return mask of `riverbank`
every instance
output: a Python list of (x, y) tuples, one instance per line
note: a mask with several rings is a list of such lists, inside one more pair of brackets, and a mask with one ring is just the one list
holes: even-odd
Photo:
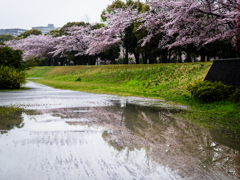
[(204, 79), (212, 64), (210, 61), (205, 63), (190, 63), (174, 64), (132, 65), (83, 66), (53, 67), (35, 67), (28, 72), (30, 77), (41, 77), (41, 79), (30, 79), (32, 81), (50, 86), (55, 88), (98, 93), (119, 95), (122, 96), (135, 96), (151, 98), (163, 99), (171, 103), (188, 105), (192, 110), (181, 115), (199, 125), (212, 128), (218, 126), (230, 129), (235, 133), (239, 133), (240, 125), (240, 104), (234, 104), (227, 101), (224, 101), (212, 103), (203, 103), (192, 99), (190, 95), (186, 90), (186, 85), (198, 79)]

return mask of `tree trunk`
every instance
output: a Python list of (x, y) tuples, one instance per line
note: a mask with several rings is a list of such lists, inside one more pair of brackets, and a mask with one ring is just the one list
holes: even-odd
[(207, 56), (207, 61), (210, 61), (210, 57), (208, 53)]
[(154, 60), (151, 54), (149, 56), (149, 64), (154, 64)]
[(143, 64), (147, 64), (147, 57), (146, 53), (143, 53)]
[(162, 54), (162, 63), (167, 63), (167, 59), (166, 54), (164, 51)]
[(139, 64), (139, 54), (138, 53), (134, 53), (135, 58), (136, 62), (136, 64)]
[(56, 66), (59, 64), (56, 62), (58, 62), (56, 58), (53, 58), (53, 65)]
[(192, 62), (190, 52), (188, 51), (186, 51), (187, 55), (186, 62)]
[(51, 66), (52, 62), (52, 59), (50, 58), (48, 58), (48, 66)]
[(205, 54), (201, 54), (201, 62), (205, 62)]
[(178, 63), (182, 63), (182, 54), (180, 48), (178, 51), (179, 60), (178, 58)]
[(123, 64), (128, 64), (128, 48), (126, 46), (125, 56)]
[(93, 65), (97, 65), (96, 64), (97, 57), (95, 56), (93, 56)]
[(112, 52), (111, 59), (112, 63), (115, 64), (115, 58), (113, 53)]
[(168, 51), (167, 54), (167, 63), (171, 63), (171, 51)]
[(73, 62), (74, 60), (74, 65), (77, 65), (77, 57), (74, 57)]
[(157, 64), (158, 63), (157, 60), (157, 55), (154, 55), (154, 63)]
[(87, 65), (91, 65), (91, 56), (88, 55), (87, 58)]

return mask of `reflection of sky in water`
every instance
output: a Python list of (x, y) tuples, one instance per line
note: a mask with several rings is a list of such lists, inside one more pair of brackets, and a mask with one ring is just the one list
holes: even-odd
[[(100, 95), (70, 91), (63, 91), (31, 83), (32, 90), (12, 93), (0, 93), (0, 106), (14, 104), (20, 104), (20, 108), (4, 110), (10, 115), (11, 126), (5, 124), (6, 128), (4, 133), (0, 135), (0, 174), (2, 179), (165, 179), (239, 179), (240, 155), (238, 149), (224, 146), (222, 142), (227, 140), (221, 139), (221, 144), (217, 138), (222, 136), (217, 132), (212, 133), (208, 130), (194, 125), (180, 118), (173, 118), (172, 114), (179, 112), (181, 110), (173, 110), (162, 101), (150, 100), (139, 98), (119, 98), (115, 96)], [(155, 107), (159, 105), (161, 101), (163, 105), (161, 109), (146, 107), (146, 104), (151, 104)], [(7, 115), (0, 117), (0, 126), (2, 131), (1, 122), (5, 122)]]
[[(7, 133), (0, 136), (0, 159), (1, 157), (0, 167), (1, 177), (4, 179), (63, 179), (125, 179), (133, 178), (138, 179), (169, 179), (174, 176), (167, 167), (160, 166), (155, 163), (150, 161), (146, 165), (146, 151), (142, 150), (128, 151), (127, 148), (119, 152), (109, 145), (102, 137), (103, 127), (90, 127), (86, 125), (78, 126), (69, 125), (59, 117), (52, 116), (48, 114), (37, 115), (35, 116), (23, 114), (24, 122), (25, 126), (20, 129), (11, 130)], [(81, 120), (70, 119), (66, 120), (73, 122), (85, 122)]]

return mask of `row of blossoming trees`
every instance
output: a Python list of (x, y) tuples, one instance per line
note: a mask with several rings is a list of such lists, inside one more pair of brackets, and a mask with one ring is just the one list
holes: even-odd
[(233, 58), (238, 56), (236, 49), (236, 37), (239, 37), (237, 20), (239, 17), (239, 0), (155, 0), (145, 3), (130, 0), (125, 3), (119, 0), (115, 0), (102, 14), (102, 18), (105, 22), (104, 26), (97, 24), (92, 25), (87, 23), (83, 25), (66, 28), (64, 34), (59, 36), (53, 34), (33, 36), (33, 35), (21, 40), (13, 40), (6, 43), (9, 46), (23, 51), (25, 60), (33, 56), (37, 58), (47, 58), (49, 61), (49, 65), (60, 65), (69, 64), (70, 59), (75, 65), (80, 64), (95, 64), (97, 58), (106, 59), (111, 60), (113, 64), (118, 57), (120, 49), (124, 50), (125, 57), (122, 62), (125, 64), (129, 63), (128, 57), (129, 53), (133, 55), (136, 63), (139, 63), (141, 59), (143, 63), (170, 62), (183, 62), (182, 54), (185, 54), (185, 62), (197, 61), (198, 56), (202, 62), (211, 58)]

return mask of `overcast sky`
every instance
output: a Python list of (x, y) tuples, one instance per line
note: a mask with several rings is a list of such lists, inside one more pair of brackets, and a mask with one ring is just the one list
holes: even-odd
[(77, 22), (85, 20), (86, 14), (89, 18), (89, 23), (100, 22), (100, 16), (102, 11), (106, 8), (108, 4), (111, 4), (112, 0), (0, 0), (0, 29), (15, 28), (30, 29), (35, 26), (47, 26), (47, 24), (54, 24), (55, 27), (61, 27), (68, 22)]

